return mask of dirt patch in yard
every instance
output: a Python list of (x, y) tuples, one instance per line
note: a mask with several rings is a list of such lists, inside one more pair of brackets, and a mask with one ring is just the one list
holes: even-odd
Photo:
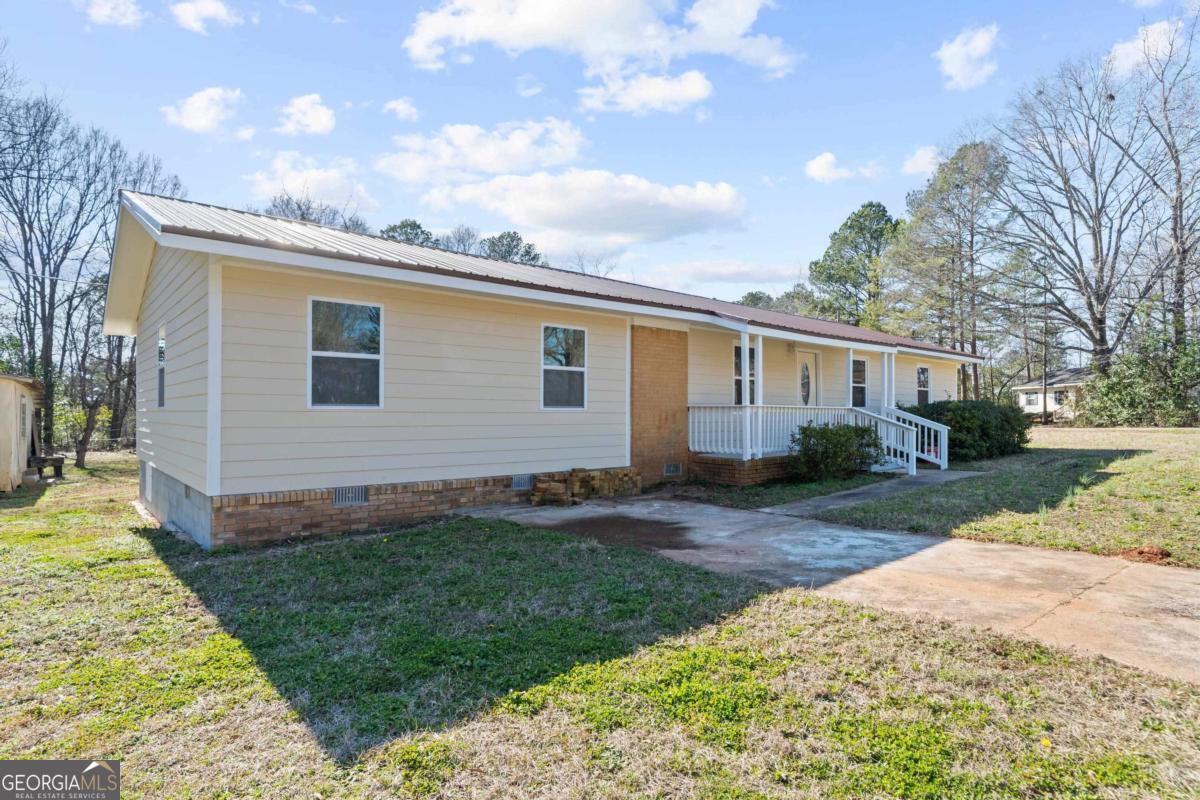
[(574, 519), (551, 525), (538, 525), (541, 527), (591, 538), (607, 545), (630, 546), (649, 551), (668, 549), (688, 549), (694, 546), (687, 537), (688, 525), (640, 518), (620, 514)]
[(1120, 557), (1133, 561), (1144, 563), (1160, 564), (1168, 561), (1171, 555), (1170, 551), (1164, 548), (1154, 545), (1147, 544), (1136, 548), (1126, 550), (1119, 553)]

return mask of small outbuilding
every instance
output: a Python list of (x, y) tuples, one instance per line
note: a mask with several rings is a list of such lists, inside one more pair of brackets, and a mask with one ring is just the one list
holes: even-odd
[(35, 409), (39, 406), (41, 398), (41, 385), (37, 380), (26, 376), (0, 374), (0, 491), (10, 491), (21, 485), (23, 475), (29, 467), (31, 458), (37, 454), (36, 443)]
[[(1075, 415), (1084, 386), (1093, 375), (1089, 367), (1079, 367), (1051, 371), (1046, 375), (1044, 382), (1040, 375), (1035, 380), (1013, 387), (1018, 406), (1027, 414), (1040, 415), (1045, 412), (1055, 419), (1072, 419)], [(1046, 397), (1043, 405), (1043, 391)]]

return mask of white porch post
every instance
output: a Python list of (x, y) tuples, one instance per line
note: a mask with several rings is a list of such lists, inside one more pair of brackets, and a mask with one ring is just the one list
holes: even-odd
[(755, 387), (754, 392), (756, 409), (755, 414), (755, 445), (754, 450), (756, 457), (761, 458), (764, 454), (763, 432), (764, 424), (763, 413), (764, 397), (765, 393), (763, 364), (764, 360), (763, 339), (761, 334), (755, 336)]
[(896, 407), (896, 352), (889, 354), (889, 395), (887, 405), (890, 407)]
[(888, 386), (888, 378), (889, 374), (888, 363), (888, 358), (889, 354), (885, 352), (880, 352), (880, 388), (879, 395), (880, 403), (879, 412), (882, 413), (883, 409), (887, 406)]
[(846, 352), (845, 373), (845, 398), (844, 403), (847, 408), (853, 406), (853, 394), (852, 389), (854, 352), (853, 348), (847, 348)]
[(751, 459), (751, 432), (750, 407), (750, 371), (749, 350), (750, 338), (747, 330), (743, 330), (740, 335), (741, 356), (740, 361), (741, 372), (742, 438), (742, 460), (747, 461)]

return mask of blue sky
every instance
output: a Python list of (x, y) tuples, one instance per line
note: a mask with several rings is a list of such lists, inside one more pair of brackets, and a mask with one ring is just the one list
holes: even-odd
[(860, 203), (877, 199), (901, 214), (906, 193), (921, 185), (938, 149), (948, 146), (965, 125), (1002, 114), (1017, 88), (1069, 58), (1103, 53), (1174, 11), (1168, 0), (1093, 0), (978, 2), (762, 2), (758, 0), (592, 0), (430, 0), (386, 3), (309, 0), (6, 0), (0, 31), (27, 84), (61, 97), (79, 120), (108, 129), (132, 148), (156, 153), (182, 177), (191, 199), (237, 207), (261, 203), (280, 185), (354, 207), (376, 227), (411, 216), (437, 231), (465, 221), (488, 233), (515, 227), (562, 264), (579, 251), (616, 260), (615, 276), (732, 300), (751, 288), (783, 290), (823, 251), (829, 233)]

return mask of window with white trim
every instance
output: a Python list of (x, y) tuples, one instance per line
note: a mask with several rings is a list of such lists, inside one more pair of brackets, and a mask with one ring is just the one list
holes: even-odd
[(586, 330), (552, 325), (542, 325), (542, 409), (586, 409)]
[(353, 302), (311, 298), (309, 312), (309, 349), (310, 353), (309, 400), (312, 407), (380, 407), (382, 380), (382, 306)]
[(931, 383), (930, 368), (923, 366), (918, 366), (916, 370), (917, 400), (917, 405), (927, 405), (930, 401), (930, 393)]
[[(742, 405), (742, 347), (735, 344), (733, 358), (734, 382), (734, 405)], [(750, 381), (749, 404), (756, 404), (756, 372), (757, 360), (756, 347), (749, 347), (749, 375)]]
[(1038, 400), (1039, 394), (1036, 392), (1027, 392), (1025, 395), (1026, 402), (1026, 406), (1032, 407), (1038, 405)]
[(157, 362), (157, 408), (165, 408), (165, 373), (166, 349), (165, 326), (160, 326), (158, 334), (156, 364)]
[(852, 359), (852, 365), (851, 388), (851, 406), (858, 408), (865, 407), (867, 400), (867, 361), (863, 359)]
[(1065, 390), (1055, 390), (1053, 395), (1055, 404), (1060, 406), (1065, 405), (1068, 401), (1068, 392)]

